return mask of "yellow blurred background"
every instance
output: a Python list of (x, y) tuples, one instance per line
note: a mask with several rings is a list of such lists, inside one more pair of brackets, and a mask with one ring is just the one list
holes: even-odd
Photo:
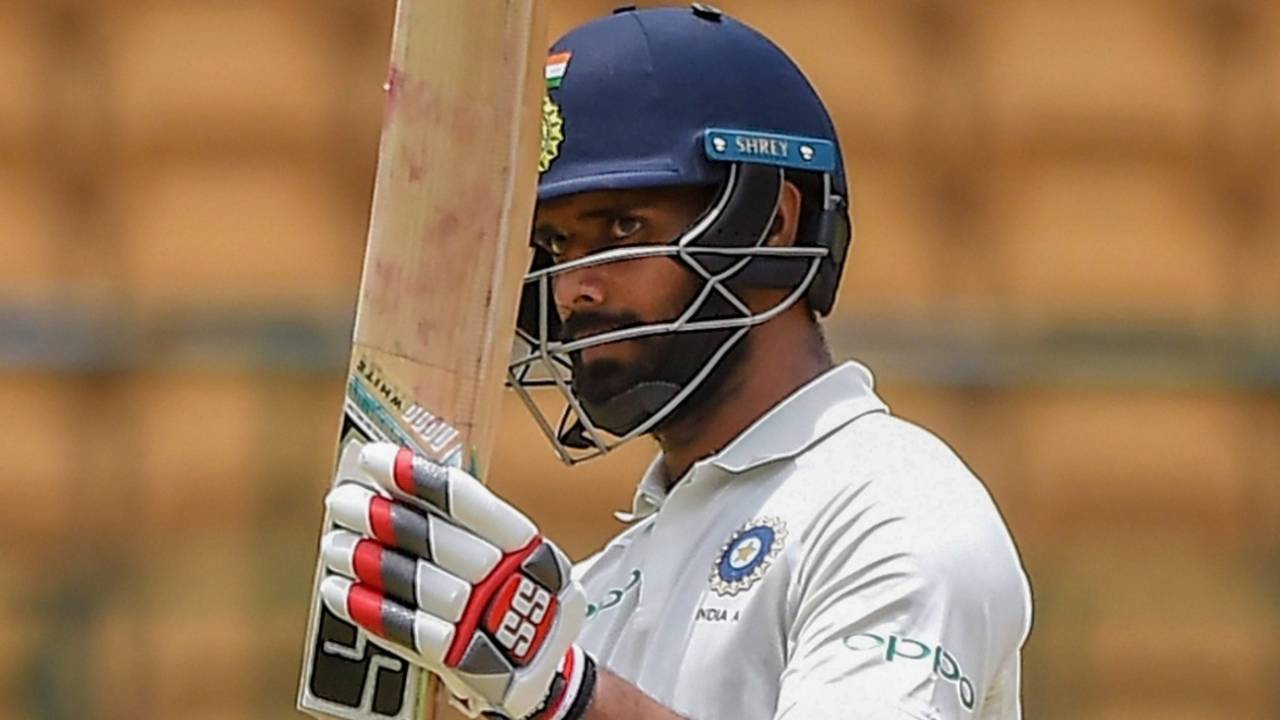
[[(988, 483), (1015, 533), (1035, 589), (1036, 623), (1024, 660), (1027, 718), (1184, 719), (1280, 717), (1280, 17), (1280, 5), (1266, 0), (720, 0), (721, 7), (761, 28), (797, 58), (836, 114), (851, 175), (858, 237), (828, 331), (838, 355), (868, 362), (893, 409), (944, 436)], [(0, 718), (291, 718), (321, 505), (332, 456), (374, 167), (393, 8), (391, 0), (5, 0), (0, 18)], [(491, 480), (579, 557), (620, 528), (608, 511), (624, 506), (651, 448), (643, 444), (572, 472), (559, 467), (521, 407), (509, 402)], [(549, 0), (554, 35), (613, 6), (596, 0)]]

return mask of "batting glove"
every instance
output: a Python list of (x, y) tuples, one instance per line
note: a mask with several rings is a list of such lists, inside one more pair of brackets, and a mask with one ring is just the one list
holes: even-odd
[(342, 528), (324, 537), (322, 555), (331, 575), (320, 585), (325, 604), (332, 612), (366, 630), (397, 653), (440, 676), (448, 688), (467, 703), (467, 711), (541, 720), (574, 720), (584, 714), (595, 684), (594, 661), (573, 643), (584, 621), (586, 602), (581, 586), (570, 577), (570, 564), (561, 550), (544, 538), (529, 519), (462, 470), (437, 464), (389, 443), (372, 443), (361, 449), (360, 464), (385, 495), (357, 483), (339, 484), (325, 499), (332, 519)]

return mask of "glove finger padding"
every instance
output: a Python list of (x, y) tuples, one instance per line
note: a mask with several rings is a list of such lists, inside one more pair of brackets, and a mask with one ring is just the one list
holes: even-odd
[(397, 602), (450, 622), (460, 620), (469, 599), (472, 587), (470, 583), (425, 560), (416, 559), (386, 547), (377, 542), (343, 530), (337, 530), (326, 534), (322, 544), (322, 554), (326, 567), (333, 572), (383, 593)]
[(502, 552), (495, 546), (465, 529), (452, 524), (441, 516), (421, 511), (379, 495), (366, 487), (355, 483), (343, 483), (329, 492), (326, 501), (332, 520), (340, 526), (375, 540), (385, 546), (396, 549), (410, 556), (430, 561), (446, 571), (471, 583), (475, 583), (488, 576), (502, 557)]
[(363, 447), (360, 454), (360, 464), (376, 482), (394, 496), (415, 500), (484, 538), (506, 553), (525, 547), (538, 533), (536, 526), (522, 513), (501, 499), (465, 471), (436, 463), (390, 443), (372, 443)]
[(454, 624), (420, 611), (415, 611), (388, 598), (382, 593), (366, 585), (354, 583), (345, 577), (329, 576), (321, 582), (321, 594), (328, 609), (345, 620), (361, 627), (377, 638), (392, 643), (394, 651), (433, 671), (443, 667), (444, 660), (455, 638), (456, 628)]

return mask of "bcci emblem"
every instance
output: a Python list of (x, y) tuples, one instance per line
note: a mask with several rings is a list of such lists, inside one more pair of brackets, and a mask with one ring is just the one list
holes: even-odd
[(541, 150), (538, 167), (540, 173), (546, 171), (559, 153), (560, 145), (564, 139), (563, 127), (564, 123), (560, 108), (548, 95), (544, 95), (542, 124), (541, 129)]
[(784, 547), (787, 534), (786, 524), (779, 517), (763, 517), (749, 522), (733, 534), (723, 547), (714, 565), (710, 578), (710, 584), (713, 591), (722, 596), (733, 596), (748, 589), (762, 578), (772, 562)]

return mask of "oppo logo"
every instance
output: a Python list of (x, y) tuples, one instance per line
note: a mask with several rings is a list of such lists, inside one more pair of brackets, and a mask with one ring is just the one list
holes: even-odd
[(605, 598), (600, 602), (589, 602), (586, 611), (586, 618), (590, 619), (599, 613), (617, 606), (630, 591), (639, 586), (642, 576), (640, 569), (632, 569), (628, 581), (622, 588), (616, 588), (608, 591)]
[(955, 684), (961, 704), (968, 710), (973, 711), (976, 701), (976, 693), (973, 683), (966, 677), (954, 656), (940, 645), (931, 646), (916, 640), (894, 634), (883, 636), (872, 633), (861, 633), (844, 638), (843, 643), (847, 649), (861, 652), (875, 651), (882, 654), (885, 662), (918, 661), (932, 662), (932, 671), (944, 680)]

